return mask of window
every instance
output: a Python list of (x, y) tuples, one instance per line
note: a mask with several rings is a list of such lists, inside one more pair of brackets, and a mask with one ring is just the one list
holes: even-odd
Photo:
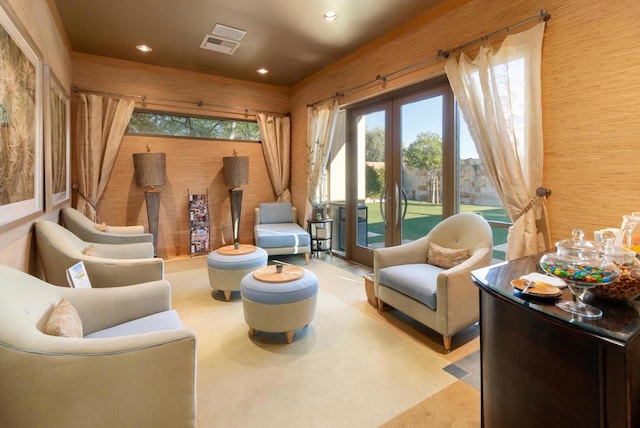
[(258, 123), (250, 121), (182, 115), (134, 110), (127, 129), (127, 134), (170, 136), (174, 137), (255, 141), (261, 141)]

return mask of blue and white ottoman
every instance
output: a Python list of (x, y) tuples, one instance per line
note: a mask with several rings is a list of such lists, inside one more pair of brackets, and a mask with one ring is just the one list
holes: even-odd
[(264, 249), (246, 244), (241, 244), (239, 248), (235, 249), (233, 245), (222, 247), (210, 253), (207, 258), (208, 272), (210, 287), (214, 290), (220, 290), (224, 292), (225, 300), (229, 302), (232, 291), (240, 291), (241, 281), (244, 276), (258, 268), (267, 265), (268, 254)]
[(285, 265), (281, 273), (276, 272), (276, 266), (272, 265), (258, 269), (253, 273), (245, 275), (241, 282), (241, 293), (245, 320), (249, 327), (249, 335), (254, 336), (257, 331), (276, 333), (285, 331), (287, 343), (292, 343), (295, 330), (307, 326), (314, 318), (317, 300), (318, 288), (318, 280), (314, 273), (300, 267)]

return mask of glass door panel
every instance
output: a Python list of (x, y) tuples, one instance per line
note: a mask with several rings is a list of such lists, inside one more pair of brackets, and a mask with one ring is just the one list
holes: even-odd
[(399, 167), (401, 179), (397, 185), (394, 181), (395, 227), (399, 237), (394, 243), (408, 243), (423, 236), (443, 218), (442, 183), (443, 149), (443, 94), (424, 94), (413, 100), (399, 100), (400, 124), (400, 153), (401, 159)]

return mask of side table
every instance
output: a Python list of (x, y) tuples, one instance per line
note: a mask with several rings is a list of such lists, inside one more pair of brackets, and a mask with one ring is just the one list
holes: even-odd
[(311, 241), (311, 250), (312, 256), (323, 251), (328, 251), (331, 256), (332, 253), (333, 218), (322, 218), (320, 219), (312, 219), (308, 221), (308, 231)]

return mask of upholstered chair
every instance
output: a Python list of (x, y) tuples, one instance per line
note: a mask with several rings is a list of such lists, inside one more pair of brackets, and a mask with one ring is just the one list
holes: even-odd
[(118, 226), (95, 223), (76, 209), (70, 207), (66, 207), (61, 209), (60, 213), (62, 225), (81, 239), (87, 242), (110, 244), (153, 242), (153, 234), (145, 233), (143, 225)]
[(257, 246), (266, 250), (268, 255), (304, 254), (307, 265), (310, 259), (311, 247), (311, 242), (309, 233), (300, 226), (297, 219), (297, 209), (288, 202), (279, 203), (275, 202), (273, 203), (262, 203), (255, 210), (254, 239)]
[(19, 270), (0, 265), (0, 427), (194, 427), (196, 419), (196, 340), (194, 332), (184, 328), (177, 312), (171, 309), (171, 291), (169, 282), (159, 281), (128, 286), (96, 289), (64, 288), (52, 285)]
[(36, 245), (46, 281), (59, 286), (68, 286), (66, 270), (79, 261), (83, 261), (92, 286), (97, 288), (127, 285), (164, 279), (164, 261), (160, 258), (154, 258), (154, 251), (153, 244), (149, 242), (118, 244), (107, 244), (88, 242), (81, 239), (69, 230), (54, 222), (43, 220), (35, 224)]
[(460, 213), (444, 219), (425, 236), (412, 242), (394, 247), (374, 249), (374, 291), (377, 298), (379, 310), (383, 309), (385, 303), (406, 314), (442, 335), (445, 351), (449, 352), (451, 345), (451, 336), (479, 321), (479, 291), (472, 281), (470, 272), (490, 264), (492, 260), (492, 233), (489, 223), (481, 216), (474, 213)]

